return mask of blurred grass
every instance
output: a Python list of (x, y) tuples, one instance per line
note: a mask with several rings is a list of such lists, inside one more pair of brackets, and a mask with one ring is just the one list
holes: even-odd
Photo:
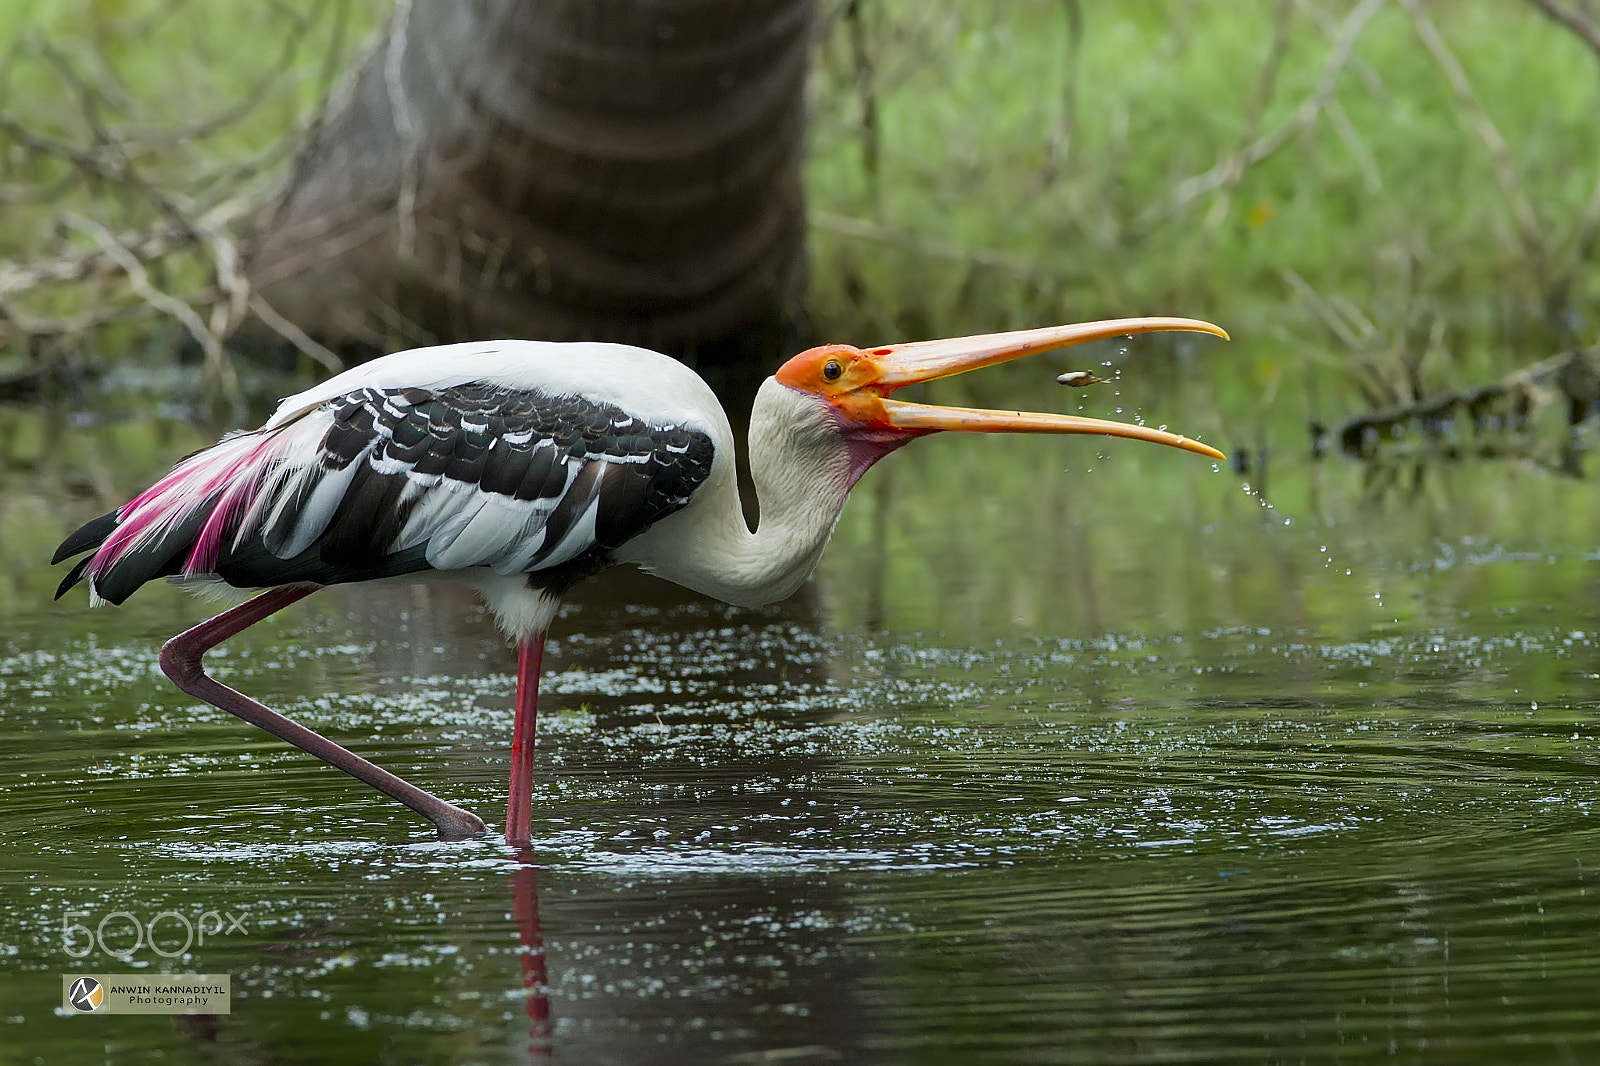
[[(874, 341), (1132, 314), (1171, 313), (1212, 318), (1241, 336), (1278, 340), (1280, 354), (1230, 366), (1224, 382), (1240, 403), (1276, 399), (1304, 413), (1314, 367), (1341, 393), (1356, 375), (1403, 387), (1407, 360), (1427, 388), (1462, 387), (1590, 338), (1600, 284), (1573, 241), (1596, 185), (1600, 140), (1595, 56), (1526, 3), (1465, 0), (1424, 5), (1508, 145), (1517, 181), (1536, 214), (1543, 253), (1530, 255), (1486, 149), (1402, 6), (1388, 3), (1364, 27), (1330, 97), (1341, 111), (1322, 114), (1230, 185), (1173, 209), (1182, 184), (1290, 119), (1323, 79), (1333, 36), (1357, 4), (1029, 3), (981, 5), (921, 0), (862, 0), (858, 10), (865, 49), (852, 48), (848, 25), (831, 32), (818, 65), (809, 177), (812, 208), (821, 214), (814, 243), (813, 306), (823, 332)], [(1347, 306), (1373, 326), (1357, 350), (1332, 335), (1316, 306)], [(1072, 47), (1072, 10), (1081, 12), (1079, 44)], [(1288, 272), (1302, 279), (1316, 301), (1298, 292)]]
[[(1590, 338), (1600, 285), (1589, 263), (1585, 226), (1600, 163), (1596, 60), (1575, 37), (1517, 0), (1462, 0), (1423, 4), (1508, 147), (1513, 192), (1400, 1), (1384, 4), (1363, 27), (1321, 110), (1270, 155), (1189, 200), (1182, 192), (1254, 140), (1288, 123), (1325, 78), (1334, 41), (1358, 4), (1327, 0), (1210, 4), (1171, 0), (1106, 5), (1040, 0), (986, 6), (955, 0), (856, 0), (825, 4), (815, 72), (807, 183), (815, 221), (810, 311), (818, 336), (866, 342), (1027, 326), (1079, 318), (1158, 313), (1204, 316), (1263, 342), (1215, 376), (1233, 410), (1271, 411), (1286, 420), (1358, 406), (1357, 383), (1369, 398), (1468, 386)], [(391, 7), (382, 0), (294, 0), (274, 5), (211, 5), (175, 0), (70, 0), (0, 5), (3, 109), (53, 139), (94, 147), (97, 120), (141, 148), (131, 161), (143, 181), (201, 202), (265, 194), (286, 166), (288, 146)], [(93, 217), (115, 230), (158, 222), (158, 207), (100, 181), (71, 181), (71, 166), (1, 131), (0, 259), (25, 260), (85, 245), (82, 233), (62, 233), (67, 211)], [(30, 315), (69, 315), (110, 296), (110, 286), (60, 287), (22, 302)], [(207, 281), (200, 255), (175, 259), (157, 281), (179, 294)], [(95, 335), (99, 351), (123, 351), (152, 324), (147, 320)], [(1518, 230), (1517, 198), (1531, 205), (1535, 234)]]

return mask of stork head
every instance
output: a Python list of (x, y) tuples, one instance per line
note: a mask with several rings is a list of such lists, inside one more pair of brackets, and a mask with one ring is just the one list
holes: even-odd
[(940, 431), (1007, 433), (1098, 434), (1150, 441), (1223, 460), (1223, 453), (1184, 436), (1143, 426), (1065, 414), (981, 410), (927, 405), (892, 399), (890, 394), (903, 387), (1074, 344), (1137, 333), (1164, 331), (1204, 332), (1227, 339), (1227, 333), (1211, 323), (1183, 318), (1134, 318), (1067, 325), (996, 334), (886, 345), (865, 349), (836, 344), (820, 346), (798, 354), (785, 363), (774, 376), (780, 384), (820, 399), (843, 435), (851, 457), (851, 484), (880, 457), (917, 437)]

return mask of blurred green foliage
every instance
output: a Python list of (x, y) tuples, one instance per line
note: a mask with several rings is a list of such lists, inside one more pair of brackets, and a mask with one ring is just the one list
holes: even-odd
[[(37, 286), (8, 295), (4, 265), (40, 263), (96, 248), (92, 224), (120, 237), (149, 233), (180, 218), (226, 232), (248, 217), (283, 178), (304, 133), (389, 6), (384, 0), (302, 0), (264, 5), (191, 3), (184, 0), (53, 0), (0, 4), (0, 310), (0, 341), (15, 361), (25, 333), (59, 339), (60, 350), (143, 354), (153, 328), (164, 342), (183, 332), (143, 301), (129, 301), (122, 272), (110, 269), (79, 284)], [(204, 245), (165, 256), (149, 264), (152, 284), (179, 299), (202, 304), (214, 295), (217, 248)], [(33, 329), (7, 329), (8, 315)]]
[[(1419, 7), (1466, 74), (1484, 115), (1504, 139), (1512, 186), (1503, 185), (1474, 109), (1462, 104), (1406, 6), (1349, 3), (1040, 2), (987, 5), (919, 0), (864, 0), (828, 34), (817, 69), (809, 194), (817, 215), (812, 300), (824, 332), (874, 341), (1134, 314), (1170, 313), (1212, 318), (1242, 337), (1276, 340), (1279, 354), (1229, 364), (1238, 396), (1303, 402), (1308, 368), (1319, 364), (1397, 398), (1413, 386), (1459, 388), (1590, 339), (1600, 284), (1588, 259), (1600, 189), (1597, 63), (1577, 37), (1515, 0), (1458, 0)], [(1253, 164), (1228, 167), (1245, 147), (1263, 138), (1278, 147)], [(1531, 206), (1535, 232), (1523, 234), (1516, 221), (1521, 201)], [(1335, 43), (1348, 24), (1354, 41), (1343, 64)], [(1196, 179), (1209, 174), (1215, 188), (1197, 193)]]
[[(1354, 382), (1374, 401), (1469, 385), (1588, 339), (1600, 289), (1588, 259), (1600, 218), (1597, 60), (1576, 36), (1519, 0), (1456, 0), (1450, 3), (1294, 1), (1215, 4), (1154, 0), (1119, 4), (1040, 0), (986, 6), (958, 0), (857, 0), (822, 3), (807, 177), (814, 224), (811, 314), (819, 336), (871, 342), (1127, 314), (1172, 313), (1208, 317), (1265, 343), (1228, 363), (1227, 388), (1240, 405), (1293, 411), (1355, 405)], [(382, 0), (301, 0), (271, 5), (211, 5), (169, 0), (67, 0), (0, 7), (0, 112), (12, 125), (0, 129), (0, 260), (29, 261), (93, 245), (70, 215), (93, 217), (112, 230), (135, 231), (161, 222), (158, 200), (85, 173), (128, 171), (190, 212), (263, 197), (282, 176), (295, 143), (391, 6)], [(68, 316), (110, 301), (111, 280), (47, 289), (19, 302), (29, 316)], [(157, 282), (183, 296), (208, 284), (206, 253), (168, 259)], [(25, 133), (84, 148), (86, 166), (28, 145)], [(147, 317), (101, 344), (120, 351), (151, 324)], [(1474, 104), (1450, 78), (1458, 60)], [(1432, 26), (1448, 56), (1426, 46)]]

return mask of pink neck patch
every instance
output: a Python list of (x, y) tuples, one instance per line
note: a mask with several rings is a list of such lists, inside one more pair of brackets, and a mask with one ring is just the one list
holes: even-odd
[(846, 448), (850, 463), (847, 488), (853, 488), (862, 475), (877, 461), (927, 432), (895, 430), (846, 430), (844, 434)]

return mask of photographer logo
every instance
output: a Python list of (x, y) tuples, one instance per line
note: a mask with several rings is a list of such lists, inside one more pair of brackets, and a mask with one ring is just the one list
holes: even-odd
[(104, 1003), (105, 997), (104, 988), (99, 981), (91, 977), (80, 977), (75, 979), (69, 988), (67, 998), (70, 1008), (80, 1013), (89, 1013), (100, 1009)]

